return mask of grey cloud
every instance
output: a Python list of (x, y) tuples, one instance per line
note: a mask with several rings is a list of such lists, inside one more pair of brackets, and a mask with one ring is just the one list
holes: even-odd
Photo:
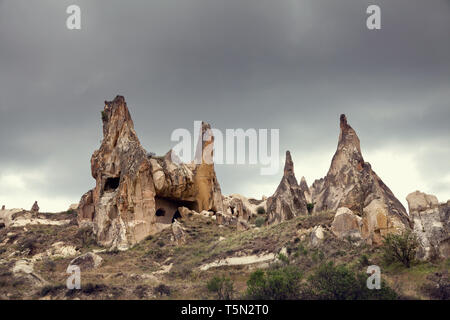
[[(101, 138), (100, 112), (103, 101), (111, 99), (117, 94), (125, 95), (131, 110), (137, 132), (145, 149), (163, 154), (171, 147), (170, 135), (174, 128), (191, 128), (194, 120), (205, 120), (217, 128), (280, 128), (280, 159), (288, 148), (296, 154), (317, 154), (326, 157), (333, 153), (337, 142), (339, 113), (345, 113), (360, 136), (364, 151), (397, 145), (413, 149), (420, 145), (437, 146), (433, 149), (448, 153), (450, 109), (450, 43), (448, 39), (450, 28), (450, 2), (443, 0), (427, 2), (417, 0), (377, 1), (382, 10), (382, 31), (370, 32), (365, 27), (365, 10), (372, 1), (346, 0), (282, 0), (206, 0), (126, 1), (50, 1), (1, 0), (0, 8), (0, 151), (0, 172), (20, 171), (24, 168), (52, 168), (46, 182), (29, 182), (29, 187), (49, 194), (58, 193), (76, 199), (93, 184), (89, 168), (89, 158)], [(260, 177), (258, 169), (218, 166), (218, 175), (224, 192), (250, 193), (251, 185), (278, 183), (279, 177)], [(66, 6), (75, 3), (82, 7), (82, 31), (69, 31), (65, 28)], [(439, 167), (442, 174), (424, 175), (418, 183), (439, 185), (450, 170), (443, 162)], [(417, 170), (424, 171), (433, 167), (436, 160), (417, 151)]]

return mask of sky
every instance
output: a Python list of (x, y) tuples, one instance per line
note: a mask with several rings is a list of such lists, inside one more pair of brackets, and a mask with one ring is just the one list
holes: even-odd
[[(64, 211), (96, 184), (90, 173), (90, 157), (102, 140), (101, 115), (105, 100), (112, 100), (118, 94), (125, 96), (140, 140), (147, 151), (163, 155), (176, 144), (170, 140), (173, 129), (182, 128), (193, 130), (194, 120), (204, 120), (220, 130), (231, 128), (280, 129), (280, 162), (284, 162), (285, 150), (291, 151), (298, 180), (304, 175), (309, 183), (326, 175), (336, 148), (339, 132), (339, 114), (345, 113), (350, 124), (358, 133), (364, 158), (404, 205), (407, 194), (416, 190), (436, 195), (441, 202), (450, 200), (450, 0), (395, 0), (188, 0), (108, 1), (0, 0), (0, 205), (30, 209), (36, 199), (43, 211)], [(246, 196), (259, 198), (272, 195), (282, 177), (283, 163), (276, 175), (262, 176), (258, 165), (216, 165), (216, 172), (223, 194), (239, 193)], [(368, 30), (366, 9), (371, 3), (381, 7), (381, 30)], [(81, 8), (81, 30), (68, 30), (66, 8), (74, 3)]]

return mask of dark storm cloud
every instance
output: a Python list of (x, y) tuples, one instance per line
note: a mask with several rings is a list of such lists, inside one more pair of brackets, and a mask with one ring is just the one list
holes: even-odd
[[(104, 100), (113, 99), (116, 94), (125, 95), (141, 142), (147, 150), (162, 154), (171, 147), (170, 134), (176, 128), (192, 128), (194, 120), (206, 120), (217, 128), (280, 128), (280, 158), (284, 160), (284, 151), (289, 148), (298, 160), (296, 165), (299, 175), (314, 175), (311, 179), (325, 174), (337, 143), (339, 113), (345, 113), (360, 136), (363, 148), (369, 152), (397, 146), (412, 152), (419, 178), (417, 186), (425, 185), (449, 198), (450, 190), (444, 180), (450, 173), (448, 166), (450, 105), (450, 2), (444, 0), (426, 1), (294, 0), (223, 0), (107, 1), (34, 1), (0, 0), (0, 173), (20, 173), (31, 169), (41, 171), (46, 178), (42, 180), (28, 180), (28, 187), (50, 196), (60, 195), (77, 201), (81, 194), (93, 185), (88, 159), (101, 140), (100, 115)], [(261, 177), (257, 168), (246, 169), (219, 165), (218, 174), (224, 193), (252, 194), (252, 186), (273, 184), (273, 191), (281, 176)], [(82, 31), (69, 31), (65, 28), (66, 6), (76, 3), (82, 8)], [(365, 29), (366, 7), (374, 2), (382, 9), (382, 30), (373, 32)], [(324, 165), (310, 167), (302, 158), (325, 157)]]

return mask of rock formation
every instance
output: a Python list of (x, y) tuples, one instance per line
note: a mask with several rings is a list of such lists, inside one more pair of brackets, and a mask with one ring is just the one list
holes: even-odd
[(305, 177), (302, 177), (300, 183), (299, 187), (301, 191), (304, 195), (307, 202), (308, 203), (312, 203), (312, 198), (310, 188), (309, 188), (307, 183)]
[[(196, 211), (208, 210), (217, 211), (222, 210), (222, 196), (213, 165), (206, 162), (184, 164), (172, 161), (171, 150), (164, 157), (157, 157), (146, 152), (139, 142), (127, 105), (123, 97), (118, 96), (111, 102), (106, 102), (102, 112), (103, 128), (103, 140), (99, 150), (95, 151), (91, 159), (92, 176), (96, 181), (96, 187), (82, 196), (79, 204), (78, 219), (80, 225), (91, 224), (100, 245), (121, 249), (125, 249), (150, 235), (171, 226), (172, 220), (180, 216), (178, 208), (183, 206)], [(208, 153), (212, 153), (213, 138), (208, 124), (202, 123), (201, 142), (198, 146), (203, 160)], [(204, 139), (209, 133), (209, 139)]]
[(409, 219), (405, 209), (390, 190), (382, 181), (372, 169), (369, 163), (364, 161), (361, 151), (359, 138), (354, 130), (348, 123), (345, 115), (340, 116), (340, 135), (337, 149), (326, 177), (315, 181), (312, 186), (312, 199), (315, 204), (314, 211), (336, 210), (341, 207), (346, 207), (363, 218), (363, 236), (370, 243), (380, 244), (383, 236), (390, 232), (398, 232), (406, 227), (410, 227)]
[(435, 196), (416, 191), (408, 195), (406, 199), (408, 203), (409, 211), (413, 223), (414, 231), (420, 240), (421, 246), (417, 256), (421, 259), (427, 259), (437, 257), (442, 257), (446, 258), (450, 257), (450, 200), (446, 203), (440, 204)]
[(289, 220), (298, 215), (307, 213), (307, 204), (304, 193), (300, 188), (295, 177), (293, 163), (290, 152), (287, 150), (283, 177), (278, 187), (273, 195), (267, 199), (268, 224), (277, 223), (285, 220)]
[(39, 202), (35, 201), (31, 209), (31, 212), (37, 214), (35, 213), (39, 213), (40, 207), (39, 209), (38, 203)]
[(362, 228), (362, 218), (356, 215), (349, 209), (345, 207), (340, 207), (337, 211), (331, 226), (331, 231), (337, 238), (342, 239), (349, 238), (353, 239), (358, 240), (362, 238), (361, 234)]

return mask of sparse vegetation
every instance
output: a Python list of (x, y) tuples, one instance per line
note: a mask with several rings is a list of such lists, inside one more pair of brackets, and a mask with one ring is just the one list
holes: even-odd
[(75, 237), (79, 242), (82, 247), (88, 247), (96, 244), (96, 240), (91, 227), (84, 227), (79, 229), (75, 236)]
[(311, 214), (314, 208), (315, 204), (316, 203), (307, 203), (307, 210), (309, 214)]
[(261, 217), (258, 217), (255, 221), (255, 226), (258, 227), (262, 227), (265, 223), (265, 219)]
[(354, 273), (344, 266), (343, 265), (337, 266), (332, 262), (328, 262), (321, 265), (309, 278), (307, 287), (304, 294), (308, 299), (331, 300), (372, 300), (376, 299), (387, 300), (396, 299), (397, 295), (392, 289), (388, 287), (386, 283), (382, 283), (381, 289), (377, 290), (369, 290), (366, 283), (367, 279), (367, 275), (360, 273)]
[(289, 300), (298, 299), (301, 297), (300, 290), (300, 282), (302, 275), (300, 271), (295, 267), (288, 266), (267, 271), (259, 270), (252, 273), (249, 280), (247, 282), (247, 299), (264, 300)]
[(409, 230), (405, 230), (400, 234), (389, 234), (384, 238), (383, 243), (382, 249), (385, 262), (389, 264), (396, 261), (402, 263), (405, 267), (410, 268), (412, 263), (414, 261), (419, 244), (417, 237), (413, 232)]
[(216, 276), (214, 277), (208, 281), (207, 286), (208, 291), (217, 294), (218, 299), (221, 300), (231, 300), (233, 296), (234, 289), (234, 285), (232, 280), (229, 278), (223, 276), (221, 277)]
[(155, 286), (154, 292), (160, 296), (167, 295), (165, 296), (169, 296), (171, 295), (171, 291), (170, 287), (164, 284), (161, 284), (156, 287)]

